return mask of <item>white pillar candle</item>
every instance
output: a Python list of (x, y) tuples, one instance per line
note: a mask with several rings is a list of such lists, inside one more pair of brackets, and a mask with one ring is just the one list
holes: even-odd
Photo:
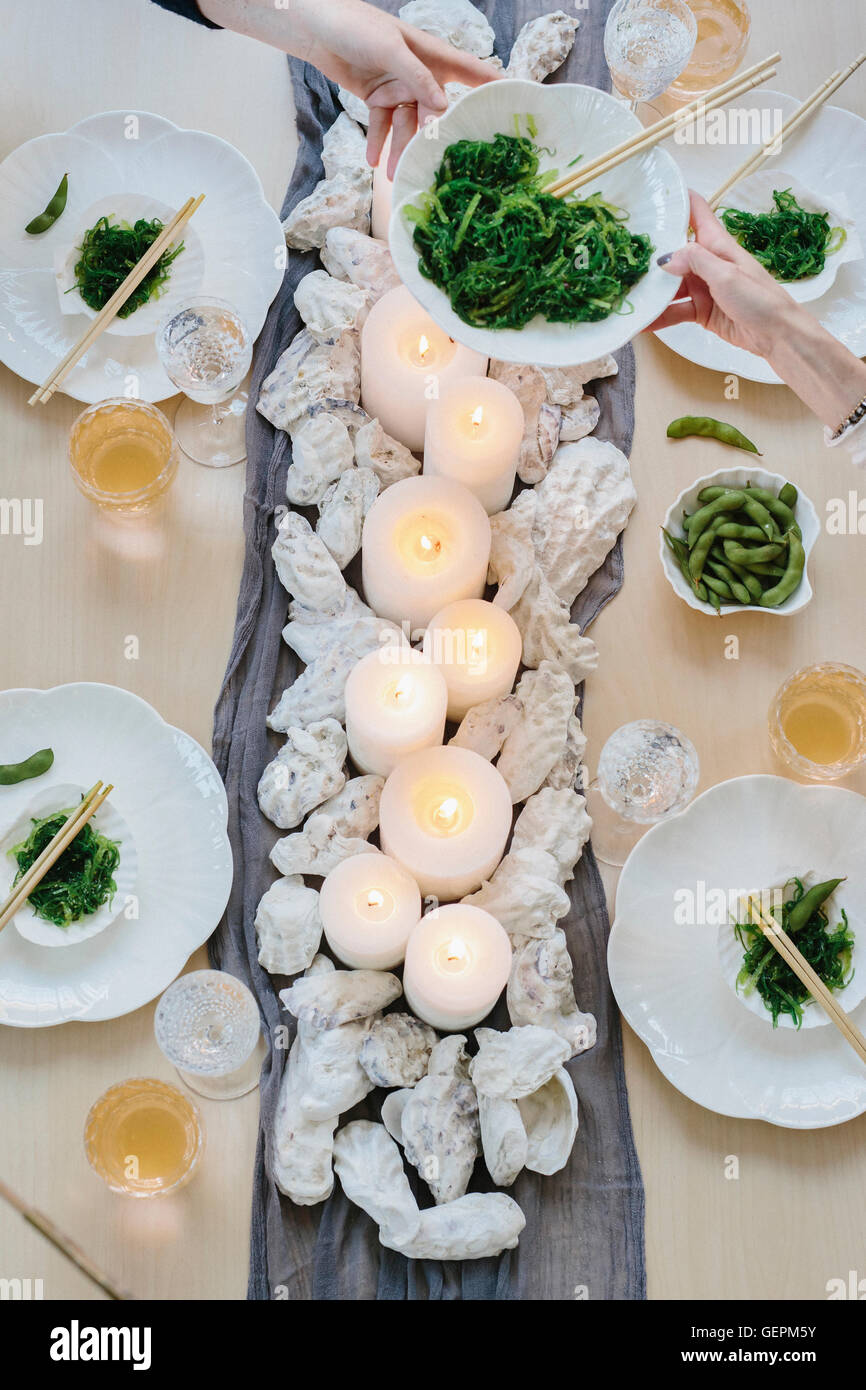
[(387, 776), (401, 758), (420, 749), (441, 744), (444, 733), (448, 692), (443, 672), (421, 653), (404, 643), (388, 645), (367, 655), (351, 671), (345, 686), (346, 726), (349, 752), (354, 764), (361, 772)]
[(449, 477), (461, 482), (477, 496), (489, 514), (504, 510), (511, 498), (525, 423), (523, 408), (514, 393), (500, 382), (483, 376), (469, 376), (442, 386), (438, 399), (430, 402), (427, 414), (423, 466), (425, 474)]
[(491, 542), (490, 522), (484, 508), (468, 490), (449, 479), (413, 477), (394, 483), (377, 498), (364, 520), (362, 550), (362, 580), (365, 600), (379, 616), (409, 625), (411, 631), (425, 627), (434, 613), (446, 603), (465, 597), (479, 597), (484, 593)]
[(423, 895), (451, 902), (477, 889), (492, 874), (503, 854), (512, 824), (511, 794), (503, 778), (487, 760), (469, 749), (447, 746), (425, 749), (402, 760), (387, 779), (380, 799), (380, 839), (383, 850), (397, 860), (416, 880)]
[(448, 691), (447, 718), (458, 723), (473, 705), (511, 691), (522, 655), (522, 639), (516, 623), (505, 609), (482, 599), (466, 599), (444, 606), (431, 620), (424, 637), (424, 654), (443, 674)]
[(423, 450), (427, 409), (430, 401), (438, 396), (448, 382), (470, 374), (485, 374), (487, 367), (487, 358), (455, 342), (436, 324), (402, 284), (383, 295), (372, 307), (363, 325), (361, 340), (361, 404), (370, 415), (378, 418), (386, 432), (415, 452)]
[(421, 918), (421, 894), (414, 879), (391, 858), (370, 847), (370, 851), (349, 857), (341, 862), (325, 877), (320, 894), (319, 905), (325, 936), (333, 952), (344, 963), (354, 968), (390, 969), (402, 962), (409, 936)]
[(390, 131), (383, 146), (378, 165), (373, 172), (372, 204), (371, 211), (371, 233), (373, 237), (387, 241), (388, 237), (393, 195), (393, 182), (386, 176), (391, 147), (391, 136)]
[(410, 936), (406, 950), (403, 983), (405, 998), (416, 1015), (436, 1028), (446, 1031), (460, 1031), (478, 1024), (493, 1008), (508, 981), (512, 960), (512, 950), (507, 933), (492, 915), (472, 905), (460, 903), (440, 908), (423, 917)]

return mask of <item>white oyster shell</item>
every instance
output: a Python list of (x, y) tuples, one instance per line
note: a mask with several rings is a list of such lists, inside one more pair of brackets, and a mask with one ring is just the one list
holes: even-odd
[(349, 281), (367, 294), (370, 304), (374, 303), (385, 293), (401, 283), (386, 242), (347, 227), (333, 227), (327, 233), (321, 255), (322, 262), (332, 276)]
[(303, 416), (292, 436), (292, 461), (287, 471), (286, 482), (286, 495), (289, 502), (304, 506), (320, 501), (331, 483), (354, 465), (354, 446), (348, 427), (335, 413), (321, 411)]
[(500, 751), (504, 742), (521, 717), (523, 710), (522, 700), (513, 693), (506, 696), (494, 697), (470, 708), (464, 717), (450, 743), (456, 746), (467, 748), (492, 761)]
[(379, 801), (384, 779), (373, 775), (366, 775), (349, 780), (340, 792), (319, 807), (306, 821), (301, 831), (278, 840), (270, 852), (271, 861), (282, 874), (312, 874), (324, 877), (345, 858), (373, 850), (367, 838), (377, 826)]
[(552, 935), (557, 920), (567, 915), (570, 904), (568, 895), (558, 882), (559, 868), (552, 854), (533, 846), (508, 852), (489, 880), (475, 893), (462, 900), (492, 914), (512, 938)]
[(350, 283), (335, 278), (319, 268), (310, 272), (299, 281), (294, 294), (295, 305), (309, 332), (319, 343), (333, 344), (347, 331), (362, 326), (369, 304), (368, 297), (364, 291)]
[(420, 1224), (420, 1213), (406, 1175), (398, 1148), (383, 1125), (364, 1120), (356, 1120), (343, 1127), (336, 1136), (334, 1147), (334, 1166), (346, 1196), (369, 1215), (390, 1239), (403, 1245), (417, 1234)]
[(327, 719), (310, 725), (305, 729), (289, 728), (285, 743), (276, 756), (265, 768), (257, 788), (259, 806), (265, 815), (281, 829), (294, 829), (309, 812), (340, 790), (346, 782), (343, 766), (348, 752), (345, 731), (335, 719)]
[(502, 1099), (519, 1100), (539, 1090), (569, 1057), (568, 1043), (551, 1030), (529, 1024), (502, 1032), (488, 1028), (477, 1028), (474, 1033), (480, 1047), (469, 1068), (473, 1083), (479, 1095)]
[(370, 468), (362, 467), (346, 471), (327, 491), (319, 503), (320, 516), (316, 526), (316, 532), (324, 543), (340, 569), (344, 569), (360, 549), (364, 518), (378, 495), (380, 486), (378, 477)]
[(288, 430), (317, 403), (333, 399), (356, 404), (360, 394), (360, 357), (358, 334), (346, 331), (336, 343), (318, 343), (307, 329), (302, 329), (278, 359), (272, 372), (263, 381), (256, 409), (277, 428)]
[(510, 848), (512, 853), (528, 848), (543, 849), (553, 856), (557, 867), (557, 882), (562, 885), (573, 877), (574, 868), (590, 835), (593, 822), (587, 813), (585, 798), (569, 788), (543, 788), (528, 799), (516, 820)]
[(306, 969), (314, 959), (321, 940), (322, 924), (319, 912), (319, 894), (313, 889), (304, 886), (303, 880), (298, 874), (277, 879), (259, 901), (254, 921), (259, 944), (258, 961), (271, 974), (294, 974)]
[(506, 71), (507, 76), (540, 82), (559, 67), (564, 62), (571, 50), (579, 23), (577, 19), (559, 10), (539, 16), (523, 25), (514, 42)]
[(405, 1107), (412, 1094), (412, 1090), (408, 1088), (390, 1091), (383, 1099), (381, 1107), (381, 1119), (388, 1132), (396, 1142), (402, 1145), (403, 1141), (402, 1130), (402, 1118)]
[(352, 650), (338, 643), (330, 647), (327, 653), (314, 659), (284, 692), (266, 721), (269, 728), (283, 733), (293, 726), (303, 727), (330, 717), (343, 722), (345, 715), (345, 684), (350, 672), (358, 662)]
[(558, 927), (549, 938), (529, 938), (516, 947), (507, 992), (507, 1006), (512, 1023), (517, 1026), (533, 1024), (555, 1032), (567, 1043), (572, 1057), (595, 1046), (597, 1033), (596, 1019), (592, 1014), (580, 1012), (575, 998), (573, 984), (573, 967), (564, 932)]
[(562, 443), (577, 441), (589, 434), (596, 428), (600, 413), (600, 407), (596, 398), (590, 395), (585, 395), (573, 405), (562, 409), (559, 438)]
[(352, 174), (360, 167), (366, 166), (366, 136), (359, 124), (344, 110), (324, 134), (321, 158), (326, 178), (330, 179), (340, 172)]
[(549, 1175), (564, 1168), (571, 1153), (578, 1128), (578, 1101), (571, 1078), (566, 1070), (561, 1066), (541, 1088), (518, 1102), (528, 1141), (526, 1167), (531, 1171)]
[(627, 521), (636, 499), (626, 456), (613, 444), (588, 437), (576, 443), (560, 445), (547, 475), (535, 488), (537, 503), (533, 531), (536, 559), (550, 584), (569, 607), (613, 546)]
[(418, 473), (421, 468), (421, 460), (416, 458), (407, 447), (386, 434), (378, 419), (374, 419), (358, 430), (355, 441), (356, 461), (359, 467), (371, 468), (379, 479), (382, 490), (393, 483)]
[[(297, 1083), (300, 1113), (310, 1120), (318, 1122), (345, 1113), (361, 1101), (373, 1088), (373, 1084), (359, 1064), (359, 1054), (372, 1022), (372, 1018), (364, 1017), (335, 1027), (318, 1029), (306, 1024), (299, 1024), (298, 1036)], [(327, 975), (320, 977), (303, 977), (330, 979)]]
[(330, 228), (337, 226), (348, 226), (365, 233), (369, 232), (372, 197), (372, 170), (364, 163), (353, 170), (340, 169), (333, 177), (321, 180), (307, 197), (299, 201), (282, 222), (286, 243), (291, 248), (305, 250), (321, 247)]
[(497, 1186), (510, 1186), (526, 1164), (528, 1145), (527, 1135), (517, 1101), (498, 1097), (490, 1097), (479, 1092), (478, 1098), (481, 1138), (484, 1160), (490, 1176)]
[(357, 660), (391, 641), (402, 641), (402, 634), (397, 626), (388, 620), (379, 618), (358, 599), (356, 592), (347, 586), (348, 602), (341, 611), (331, 610), (317, 611), (293, 603), (290, 608), (290, 620), (284, 628), (281, 636), (306, 665), (338, 644), (347, 647), (354, 652)]
[(553, 457), (559, 435), (560, 409), (546, 402), (546, 383), (539, 368), (526, 364), (517, 364), (495, 360), (490, 363), (489, 375), (510, 389), (518, 397), (524, 412), (524, 434), (518, 459), (517, 472), (522, 481), (533, 483), (544, 477)]
[(307, 976), (295, 981), (291, 987), (280, 992), (280, 999), (288, 1010), (302, 1023), (316, 1029), (330, 1029), (378, 1013), (402, 993), (401, 980), (387, 972), (362, 969), (358, 970), (338, 970), (319, 976)]
[(272, 1174), (278, 1189), (298, 1205), (313, 1205), (326, 1200), (333, 1188), (333, 1142), (339, 1116), (334, 1116), (322, 1122), (311, 1121), (301, 1112), (290, 1069), (292, 1064), (289, 1058), (283, 1077), (274, 1121), (272, 1157)]
[(541, 660), (537, 670), (525, 670), (515, 690), (523, 706), (520, 719), (505, 739), (497, 766), (509, 787), (513, 802), (523, 801), (540, 787), (565, 748), (569, 722), (575, 708), (575, 688), (568, 673), (548, 660)]
[(280, 581), (291, 596), (311, 608), (323, 610), (340, 602), (346, 585), (339, 567), (322, 541), (314, 532), (306, 518), (289, 510), (278, 525), (276, 538), (271, 552)]
[(338, 89), (338, 97), (346, 113), (354, 120), (363, 126), (369, 125), (369, 109), (367, 104), (359, 97), (341, 86)]
[(385, 1088), (412, 1088), (426, 1074), (431, 1051), (438, 1041), (438, 1036), (434, 1029), (410, 1014), (394, 1012), (377, 1019), (371, 1026), (361, 1050), (359, 1061), (373, 1084)]
[(431, 1189), (436, 1205), (453, 1201), (466, 1192), (479, 1148), (479, 1128), (477, 1098), (470, 1079), (464, 1036), (454, 1033), (435, 1045), (430, 1055), (427, 1075), (419, 1081), (410, 1095), (402, 1114), (402, 1140), (407, 1158)]
[(565, 409), (575, 406), (580, 400), (587, 382), (618, 374), (618, 365), (613, 355), (607, 354), (601, 357), (581, 364), (559, 367), (545, 367), (539, 368), (545, 381), (548, 401)]
[(528, 489), (519, 494), (510, 508), (491, 517), (491, 549), (488, 571), (488, 582), (499, 586), (494, 602), (508, 610), (513, 609), (531, 579), (536, 568), (535, 553), (532, 536), (536, 505), (535, 490)]
[(494, 32), (484, 15), (468, 0), (410, 0), (399, 9), (399, 17), (405, 22), (445, 40), (457, 48), (481, 58), (488, 58), (494, 51)]
[(583, 636), (578, 625), (571, 621), (569, 609), (549, 584), (539, 566), (535, 565), (530, 579), (519, 598), (510, 611), (523, 639), (522, 663), (528, 668), (536, 668), (545, 660), (562, 667), (576, 686), (598, 666), (598, 650), (592, 639)]
[(581, 778), (583, 769), (583, 762), (587, 741), (577, 714), (573, 713), (568, 722), (565, 747), (556, 761), (545, 779), (544, 785), (558, 789), (565, 788), (573, 788)]
[(504, 1193), (474, 1193), (465, 1195), (444, 1205), (432, 1207), (422, 1212), (418, 1231), (411, 1240), (399, 1243), (381, 1231), (380, 1240), (386, 1246), (414, 1259), (467, 1260), (492, 1256), (517, 1245), (520, 1233), (525, 1225), (525, 1217), (518, 1204)]

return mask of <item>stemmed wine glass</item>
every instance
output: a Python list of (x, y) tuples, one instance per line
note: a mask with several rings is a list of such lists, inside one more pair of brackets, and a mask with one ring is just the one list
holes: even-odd
[(590, 785), (587, 797), (588, 808), (593, 820), (592, 845), (597, 858), (610, 865), (622, 866), (631, 850), (650, 825), (682, 811), (694, 796), (699, 781), (699, 760), (696, 750), (687, 736), (673, 726), (662, 721), (642, 719), (623, 725), (610, 736), (602, 749), (596, 779)]
[(241, 981), (224, 971), (201, 970), (181, 976), (164, 992), (157, 1006), (154, 1022), (155, 1040), (165, 1056), (176, 1068), (183, 1082), (192, 1090), (211, 1099), (233, 1099), (245, 1094), (257, 1085), (265, 1047), (262, 1037), (258, 1004), (251, 992)]
[(214, 468), (230, 466), (246, 458), (245, 429), (247, 394), (238, 390), (252, 360), (252, 337), (245, 322), (231, 303), (204, 294), (175, 305), (156, 331), (156, 349), (164, 369), (175, 386), (187, 396), (176, 412), (174, 432), (182, 450), (195, 462)]
[(697, 27), (695, 16), (685, 0), (617, 0), (607, 18), (604, 36), (604, 52), (616, 91), (634, 112), (639, 102), (647, 102), (662, 94), (687, 65), (696, 41)]

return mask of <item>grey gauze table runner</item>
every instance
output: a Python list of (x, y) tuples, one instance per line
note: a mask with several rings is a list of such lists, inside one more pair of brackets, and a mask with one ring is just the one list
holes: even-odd
[[(262, 1071), (260, 1125), (254, 1180), (249, 1297), (253, 1299), (639, 1299), (645, 1297), (643, 1231), (644, 1195), (631, 1127), (623, 1069), (619, 1020), (606, 973), (608, 921), (603, 890), (593, 855), (587, 846), (570, 885), (571, 911), (563, 923), (574, 962), (578, 1002), (599, 1019), (596, 1048), (569, 1063), (580, 1104), (580, 1129), (569, 1165), (551, 1178), (524, 1171), (510, 1191), (527, 1215), (517, 1249), (486, 1260), (446, 1263), (409, 1261), (379, 1245), (375, 1224), (345, 1198), (337, 1180), (331, 1199), (319, 1207), (297, 1207), (279, 1193), (268, 1174), (270, 1137), (286, 1049), (272, 1046), (276, 1030), (294, 1023), (278, 1002), (277, 989), (288, 981), (272, 979), (259, 965), (253, 920), (258, 901), (275, 877), (267, 856), (279, 833), (258, 811), (256, 782), (282, 740), (267, 731), (264, 719), (281, 691), (297, 676), (298, 662), (281, 638), (288, 602), (271, 562), (275, 508), (285, 504), (285, 474), (291, 458), (290, 439), (250, 409), (247, 430), (248, 454), (244, 515), (246, 551), (232, 651), (215, 713), (214, 755), (228, 792), (229, 831), (235, 859), (234, 883), (226, 915), (210, 945), (213, 963), (248, 982), (259, 1000), (272, 1045)], [(300, 148), (283, 215), (321, 179), (321, 136), (341, 111), (334, 88), (312, 66), (290, 59)], [(283, 283), (259, 339), (254, 360), (251, 402), (256, 401), (260, 383), (301, 325), (292, 297), (299, 279), (318, 264), (316, 253), (292, 253)], [(593, 387), (602, 406), (596, 435), (630, 451), (633, 427), (634, 360), (630, 346), (619, 353), (620, 374)], [(554, 79), (609, 86), (603, 54), (603, 29), (609, 3), (596, 2), (582, 10), (573, 53)], [(496, 31), (496, 51), (506, 60), (522, 23), (556, 6), (541, 0), (483, 0), (479, 5)], [(575, 603), (574, 617), (584, 629), (620, 588), (624, 573), (620, 541)], [(351, 1116), (378, 1119), (381, 1094), (374, 1092)], [(409, 1172), (420, 1203), (430, 1205), (430, 1194), (413, 1169)], [(492, 1186), (480, 1163), (471, 1191)], [(509, 1027), (503, 1004), (493, 1026)], [(386, 0), (382, 7), (396, 12), (401, 0)], [(604, 686), (604, 664), (591, 680)]]

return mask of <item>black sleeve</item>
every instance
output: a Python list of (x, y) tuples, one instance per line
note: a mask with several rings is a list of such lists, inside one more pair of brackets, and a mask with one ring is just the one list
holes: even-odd
[(221, 27), (205, 17), (201, 12), (195, 0), (154, 0), (154, 2), (165, 9), (216, 30)]

